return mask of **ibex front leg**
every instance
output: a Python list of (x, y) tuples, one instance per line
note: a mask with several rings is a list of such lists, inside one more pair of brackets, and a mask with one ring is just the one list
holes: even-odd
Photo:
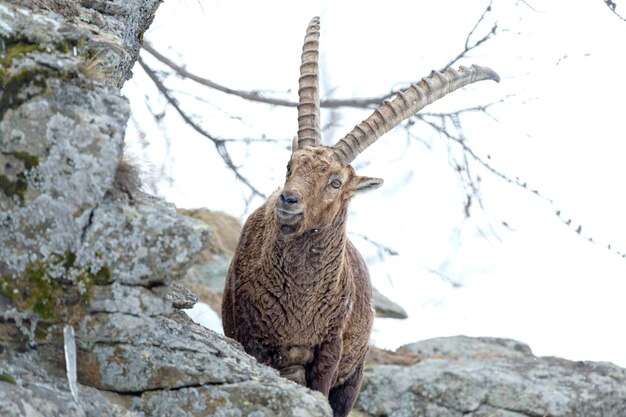
[(337, 370), (341, 356), (342, 350), (342, 340), (340, 336), (335, 335), (317, 347), (315, 352), (314, 359), (309, 369), (307, 377), (307, 384), (309, 388), (322, 392), (327, 398), (331, 387), (336, 377)]
[(333, 417), (345, 417), (349, 414), (357, 399), (359, 392), (363, 376), (363, 362), (359, 366), (351, 376), (342, 384), (331, 389), (329, 396), (329, 402), (333, 410)]

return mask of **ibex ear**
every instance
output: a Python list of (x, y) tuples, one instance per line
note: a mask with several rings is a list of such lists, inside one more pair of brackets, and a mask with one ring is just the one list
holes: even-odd
[(293, 138), (292, 143), (292, 153), (298, 150), (298, 137), (296, 134)]
[(353, 180), (354, 187), (356, 192), (360, 192), (372, 190), (379, 188), (384, 183), (383, 179), (377, 178), (368, 177), (360, 176), (356, 176)]

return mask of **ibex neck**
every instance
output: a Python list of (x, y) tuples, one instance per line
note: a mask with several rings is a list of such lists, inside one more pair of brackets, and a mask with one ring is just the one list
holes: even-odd
[(274, 244), (270, 254), (272, 267), (282, 272), (281, 279), (290, 282), (283, 282), (283, 285), (295, 284), (299, 287), (309, 288), (314, 286), (336, 282), (339, 278), (343, 268), (346, 239), (345, 225), (346, 213), (341, 212), (332, 226), (321, 229), (313, 229), (297, 235), (284, 235), (279, 232), (277, 224)]

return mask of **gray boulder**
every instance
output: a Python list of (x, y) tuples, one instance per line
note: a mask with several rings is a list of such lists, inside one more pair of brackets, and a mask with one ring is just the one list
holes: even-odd
[(512, 340), (484, 338), (458, 337), (432, 339), (402, 347), (398, 352), (418, 354), (422, 360), (410, 366), (388, 365), (375, 365), (366, 370), (364, 384), (356, 407), (369, 416), (407, 417), (411, 416), (432, 417), (536, 417), (540, 416), (561, 417), (626, 417), (626, 370), (609, 363), (587, 362), (577, 362), (551, 357), (535, 357), (528, 346)]

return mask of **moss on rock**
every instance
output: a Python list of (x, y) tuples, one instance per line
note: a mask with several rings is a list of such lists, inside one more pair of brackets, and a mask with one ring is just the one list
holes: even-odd
[(90, 302), (89, 291), (96, 284), (110, 280), (110, 269), (106, 265), (92, 273), (90, 266), (76, 267), (76, 255), (69, 251), (62, 255), (55, 254), (45, 260), (38, 260), (29, 262), (22, 273), (16, 275), (12, 274), (0, 275), (0, 294), (8, 297), (17, 308), (23, 311), (28, 310), (33, 312), (44, 321), (59, 321), (72, 322), (84, 313)]
[(24, 176), (20, 173), (18, 175), (16, 180), (11, 180), (5, 175), (0, 174), (0, 189), (7, 197), (11, 198), (17, 196), (22, 202), (23, 200), (24, 194), (27, 188), (27, 182)]
[(9, 383), (15, 385), (17, 384), (15, 378), (9, 374), (7, 373), (0, 373), (0, 381)]
[(38, 157), (27, 152), (23, 151), (18, 151), (14, 152), (1, 152), (5, 155), (10, 155), (23, 162), (26, 170), (31, 170), (39, 165), (39, 161)]
[(18, 42), (6, 42), (4, 52), (0, 57), (0, 65), (4, 68), (10, 67), (14, 60), (19, 58), (25, 54), (36, 51), (40, 50), (39, 46), (35, 44), (16, 41)]

